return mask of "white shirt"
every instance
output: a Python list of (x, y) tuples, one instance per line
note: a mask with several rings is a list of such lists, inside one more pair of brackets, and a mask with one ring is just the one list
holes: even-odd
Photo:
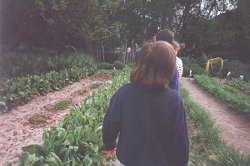
[(183, 64), (182, 60), (178, 57), (176, 57), (176, 67), (180, 78), (182, 76), (183, 72)]

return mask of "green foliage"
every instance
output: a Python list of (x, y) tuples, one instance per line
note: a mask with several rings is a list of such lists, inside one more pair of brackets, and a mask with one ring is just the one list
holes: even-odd
[(228, 71), (232, 72), (231, 73), (231, 77), (235, 78), (239, 78), (240, 75), (244, 75), (244, 80), (248, 81), (249, 79), (250, 81), (250, 66), (248, 64), (241, 62), (237, 60), (228, 60), (224, 62), (224, 67), (222, 73), (225, 77)]
[(118, 69), (123, 69), (124, 67), (124, 66), (123, 62), (119, 61), (116, 61), (113, 63), (115, 68)]
[[(241, 155), (238, 151), (232, 148), (228, 147), (224, 141), (218, 136), (220, 132), (211, 118), (203, 109), (192, 101), (191, 100), (187, 91), (181, 86), (180, 92), (185, 104), (186, 110), (188, 114), (188, 118), (190, 119), (191, 123), (195, 125), (196, 129), (195, 131), (197, 136), (195, 136), (196, 140), (191, 140), (191, 147), (196, 149), (191, 149), (190, 158), (190, 165), (228, 165), (232, 166), (239, 165), (246, 166), (250, 164), (250, 160)], [(205, 147), (201, 147), (201, 143), (203, 146)], [(193, 133), (190, 134), (193, 135)], [(199, 145), (194, 145), (197, 144)]]
[(80, 52), (64, 54), (59, 55), (55, 53), (52, 53), (47, 50), (46, 51), (38, 52), (12, 52), (3, 54), (0, 60), (0, 63), (3, 70), (1, 71), (0, 72), (1, 76), (12, 77), (24, 76), (28, 74), (37, 74), (46, 73), (52, 71), (58, 71), (62, 70), (66, 68), (79, 67), (81, 68), (90, 66), (95, 63), (93, 57), (91, 57), (85, 54)]
[(58, 72), (52, 71), (49, 73), (38, 75), (29, 75), (25, 77), (20, 77), (7, 79), (6, 81), (2, 83), (2, 92), (4, 103), (5, 101), (9, 109), (10, 108), (26, 103), (35, 95), (44, 95), (50, 92), (60, 89), (66, 85), (79, 80), (80, 79), (84, 78), (89, 75), (93, 74), (97, 68), (94, 64), (87, 64), (82, 67), (83, 68), (77, 67), (70, 67), (72, 68), (62, 70)]
[(190, 70), (192, 70), (192, 75), (200, 74), (204, 74), (205, 72), (204, 68), (202, 68), (199, 64), (196, 59), (192, 58), (191, 59), (189, 58), (183, 58), (182, 56), (183, 65), (184, 69), (183, 70), (183, 76), (187, 76), (188, 78)]
[(250, 96), (250, 83), (247, 83), (243, 81), (238, 79), (232, 78), (233, 79), (228, 79), (226, 80), (226, 84), (237, 89), (238, 89), (243, 93), (249, 96)]
[[(24, 165), (77, 165), (101, 165), (101, 163), (105, 163), (103, 157), (99, 151), (103, 146), (101, 138), (101, 128), (105, 112), (106, 112), (108, 104), (113, 93), (122, 85), (128, 81), (127, 74), (130, 73), (126, 69), (125, 71), (117, 73), (116, 77), (82, 102), (79, 106), (72, 110), (70, 114), (66, 116), (62, 123), (48, 131), (44, 132), (43, 137), (43, 146), (37, 145), (33, 145), (23, 148), (24, 152), (19, 162), (21, 166)], [(210, 117), (199, 107), (190, 100), (187, 91), (181, 89), (181, 94), (183, 98), (189, 117), (197, 126), (201, 141), (205, 141), (201, 144), (205, 147), (200, 150), (195, 148), (192, 152), (199, 152), (199, 156), (191, 153), (190, 165), (195, 165), (199, 164), (202, 159), (206, 159), (207, 162), (201, 162), (204, 163), (222, 165), (232, 165), (232, 164), (245, 166), (250, 163), (236, 151), (226, 146), (219, 137), (219, 131), (214, 125)], [(199, 144), (195, 147), (200, 147)]]
[(41, 0), (30, 1), (20, 0), (13, 0), (9, 1), (5, 1), (0, 5), (4, 8), (2, 14), (3, 32), (4, 48), (9, 49), (14, 49), (21, 46), (28, 49), (32, 47), (47, 48), (52, 48), (60, 50), (66, 46), (64, 45), (72, 45), (78, 49), (80, 48), (89, 51), (98, 44), (105, 42), (115, 44), (119, 44), (120, 33), (124, 30), (124, 25), (118, 21), (114, 21), (110, 19), (109, 15), (115, 10), (114, 7), (117, 2), (113, 1), (87, 0), (82, 1), (80, 0), (49, 0), (45, 1)]
[(202, 75), (196, 75), (195, 77), (195, 81), (205, 89), (209, 92), (213, 94), (219, 99), (222, 101), (226, 102), (228, 105), (230, 107), (236, 110), (244, 113), (249, 116), (250, 114), (250, 97), (248, 96), (242, 95), (240, 92), (233, 88), (225, 85), (220, 85), (217, 81), (212, 78), (208, 76)]
[(7, 107), (5, 102), (1, 101), (0, 102), (0, 114), (6, 112), (7, 111)]
[(66, 108), (64, 107), (67, 107), (71, 102), (71, 100), (67, 99), (60, 101), (54, 105), (54, 108), (57, 110), (61, 110)]
[(108, 104), (113, 93), (122, 85), (126, 82), (128, 78), (123, 76), (129, 71), (125, 70), (117, 75), (115, 79), (104, 86), (90, 96), (86, 99), (77, 107), (72, 110), (70, 114), (65, 117), (62, 123), (48, 131), (45, 131), (43, 135), (43, 146), (37, 145), (33, 145), (23, 148), (24, 152), (19, 162), (21, 166), (27, 165), (34, 166), (39, 164), (46, 165), (90, 165), (88, 166), (97, 165), (101, 165), (102, 160), (104, 160), (103, 156), (98, 152), (102, 147), (101, 133), (101, 129), (104, 116), (107, 109)]
[(104, 63), (99, 63), (98, 65), (98, 69), (104, 69), (109, 70), (113, 70), (114, 66), (114, 65), (109, 63), (103, 62)]

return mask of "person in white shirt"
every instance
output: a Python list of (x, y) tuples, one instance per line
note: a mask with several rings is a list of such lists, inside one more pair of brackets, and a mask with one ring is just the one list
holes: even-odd
[[(182, 60), (178, 57), (176, 57), (176, 67), (180, 78), (182, 76), (183, 72), (183, 64)], [(177, 55), (180, 50), (180, 45), (177, 41), (173, 41), (172, 47), (173, 46), (176, 52)]]

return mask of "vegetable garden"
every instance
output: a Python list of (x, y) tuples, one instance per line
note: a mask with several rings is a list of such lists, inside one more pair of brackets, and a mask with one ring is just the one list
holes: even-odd
[[(100, 87), (98, 91), (92, 94), (75, 108), (71, 110), (70, 114), (65, 117), (63, 121), (51, 129), (44, 132), (42, 145), (32, 145), (23, 148), (23, 152), (22, 157), (18, 160), (18, 165), (108, 165), (109, 162), (101, 152), (102, 146), (101, 134), (102, 122), (104, 114), (111, 96), (119, 87), (128, 81), (127, 76), (129, 72), (129, 68), (126, 68), (124, 71), (118, 72), (113, 80)], [(188, 92), (183, 88), (181, 88), (181, 95), (183, 98), (188, 113), (190, 140), (191, 144), (190, 159), (189, 165), (243, 165), (249, 165), (249, 160), (244, 157), (236, 150), (227, 146), (219, 135), (219, 131), (210, 117), (202, 108), (190, 100)], [(205, 76), (197, 76), (197, 78)]]
[[(1, 2), (1, 10), (0, 76), (0, 124), (0, 130), (5, 132), (0, 133), (0, 165), (38, 166), (42, 165), (51, 166), (100, 166), (110, 165), (110, 156), (106, 156), (101, 152), (103, 147), (101, 133), (103, 118), (112, 94), (122, 85), (127, 82), (129, 73), (137, 47), (141, 47), (144, 42), (151, 40), (158, 30), (167, 27), (175, 31), (175, 39), (181, 44), (181, 49), (178, 55), (183, 61), (184, 71), (183, 76), (188, 78), (181, 78), (180, 94), (183, 99), (187, 111), (190, 142), (190, 154), (189, 165), (250, 166), (250, 145), (243, 149), (228, 143), (229, 138), (242, 143), (246, 140), (250, 140), (249, 124), (250, 120), (250, 68), (249, 64), (250, 40), (249, 34), (250, 24), (250, 0), (241, 0), (187, 1), (160, 0), (156, 1), (147, 0), (141, 1), (87, 0), (83, 1), (77, 0), (38, 0), (32, 1), (14, 0)], [(214, 116), (210, 109), (211, 105), (206, 106), (188, 89), (185, 80), (199, 92), (209, 94), (201, 99), (206, 100), (212, 99), (224, 106), (221, 115), (232, 115), (245, 127), (229, 121), (224, 121), (223, 117), (219, 119), (222, 123), (218, 124), (218, 117)], [(208, 60), (216, 57), (226, 59), (220, 74), (220, 84), (215, 74), (206, 74), (204, 69)], [(238, 138), (232, 137), (225, 139), (222, 130), (230, 130), (229, 125), (242, 134)], [(40, 137), (31, 141), (28, 146), (21, 145), (27, 137), (35, 137), (38, 132)], [(14, 148), (16, 146), (22, 146), (22, 154)], [(51, 117), (57, 114), (61, 117), (55, 120)], [(12, 148), (15, 154), (8, 154)]]

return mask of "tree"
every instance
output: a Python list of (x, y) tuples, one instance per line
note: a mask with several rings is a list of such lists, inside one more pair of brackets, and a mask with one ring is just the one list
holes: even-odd
[(250, 46), (250, 9), (249, 11), (250, 5), (250, 1), (248, 0), (239, 0), (238, 4), (236, 5), (238, 6), (237, 10), (238, 18), (237, 16), (238, 24), (238, 31), (236, 39), (238, 40), (237, 45), (240, 49), (241, 55), (241, 59), (250, 61), (249, 60)]

